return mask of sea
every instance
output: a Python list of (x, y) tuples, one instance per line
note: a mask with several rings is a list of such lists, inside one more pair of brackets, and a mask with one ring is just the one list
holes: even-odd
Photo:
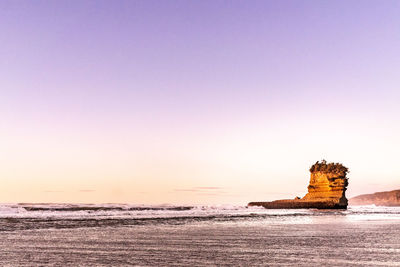
[(216, 206), (190, 206), (160, 205), (154, 206), (119, 204), (43, 204), (18, 203), (20, 204), (0, 204), (0, 266), (400, 266), (400, 207), (351, 206), (346, 210), (270, 210), (259, 207), (233, 206), (224, 205)]

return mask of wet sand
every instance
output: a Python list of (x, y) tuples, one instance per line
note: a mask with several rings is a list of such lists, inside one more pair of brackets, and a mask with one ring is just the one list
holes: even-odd
[(331, 216), (327, 215), (310, 221), (306, 218), (292, 223), (271, 223), (267, 219), (230, 221), (205, 221), (176, 225), (166, 224), (142, 225), (117, 225), (101, 227), (82, 227), (67, 229), (50, 228), (43, 229), (6, 231), (0, 232), (0, 266), (34, 265), (67, 266), (109, 265), (118, 266), (128, 265), (151, 266), (213, 266), (217, 265), (228, 266), (300, 265), (305, 266), (400, 266), (400, 223), (396, 220), (378, 220), (350, 221), (343, 217)]

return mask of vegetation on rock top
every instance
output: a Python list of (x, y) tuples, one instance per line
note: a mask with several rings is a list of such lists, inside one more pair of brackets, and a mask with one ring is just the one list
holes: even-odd
[(327, 164), (326, 160), (322, 160), (321, 162), (317, 161), (314, 165), (311, 166), (310, 171), (311, 173), (316, 172), (334, 173), (339, 175), (344, 176), (349, 172), (348, 168), (343, 165), (340, 163), (329, 163)]

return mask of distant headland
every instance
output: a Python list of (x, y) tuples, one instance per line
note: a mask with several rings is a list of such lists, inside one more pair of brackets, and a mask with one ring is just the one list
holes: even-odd
[(307, 194), (302, 198), (278, 200), (270, 202), (250, 202), (247, 206), (261, 206), (268, 209), (299, 209), (306, 208), (329, 209), (347, 209), (348, 201), (345, 195), (345, 193), (348, 183), (347, 173), (349, 172), (348, 168), (339, 163), (328, 163), (324, 160), (321, 162), (317, 161), (310, 169), (311, 176)]
[(366, 205), (387, 206), (400, 206), (400, 190), (394, 190), (392, 191), (378, 192), (371, 194), (365, 194), (354, 197), (349, 200), (350, 205)]

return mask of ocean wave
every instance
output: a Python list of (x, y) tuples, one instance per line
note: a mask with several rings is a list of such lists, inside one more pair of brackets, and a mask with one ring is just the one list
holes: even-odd
[(0, 218), (72, 218), (90, 218), (94, 217), (99, 218), (113, 217), (118, 218), (122, 217), (137, 218), (163, 218), (188, 216), (233, 215), (271, 214), (279, 215), (304, 213), (308, 211), (294, 210), (287, 211), (283, 210), (267, 210), (261, 207), (234, 206), (230, 205), (206, 206), (190, 206), (168, 205), (155, 205), (151, 206), (147, 205), (111, 204), (42, 204), (21, 203), (17, 204), (0, 204)]
[(235, 218), (244, 217), (253, 218), (257, 217), (261, 218), (274, 217), (293, 217), (306, 216), (310, 217), (333, 216), (346, 216), (350, 218), (356, 216), (367, 216), (400, 217), (400, 207), (353, 206), (351, 206), (346, 210), (324, 210), (302, 209), (281, 209), (273, 210), (260, 207), (254, 207), (227, 205), (201, 206), (175, 205), (142, 205), (120, 204), (73, 204), (20, 203), (16, 204), (0, 204), (0, 218), (27, 218), (38, 219), (43, 218), (52, 219), (144, 219), (153, 218), (158, 219), (167, 218), (187, 218), (208, 217)]

